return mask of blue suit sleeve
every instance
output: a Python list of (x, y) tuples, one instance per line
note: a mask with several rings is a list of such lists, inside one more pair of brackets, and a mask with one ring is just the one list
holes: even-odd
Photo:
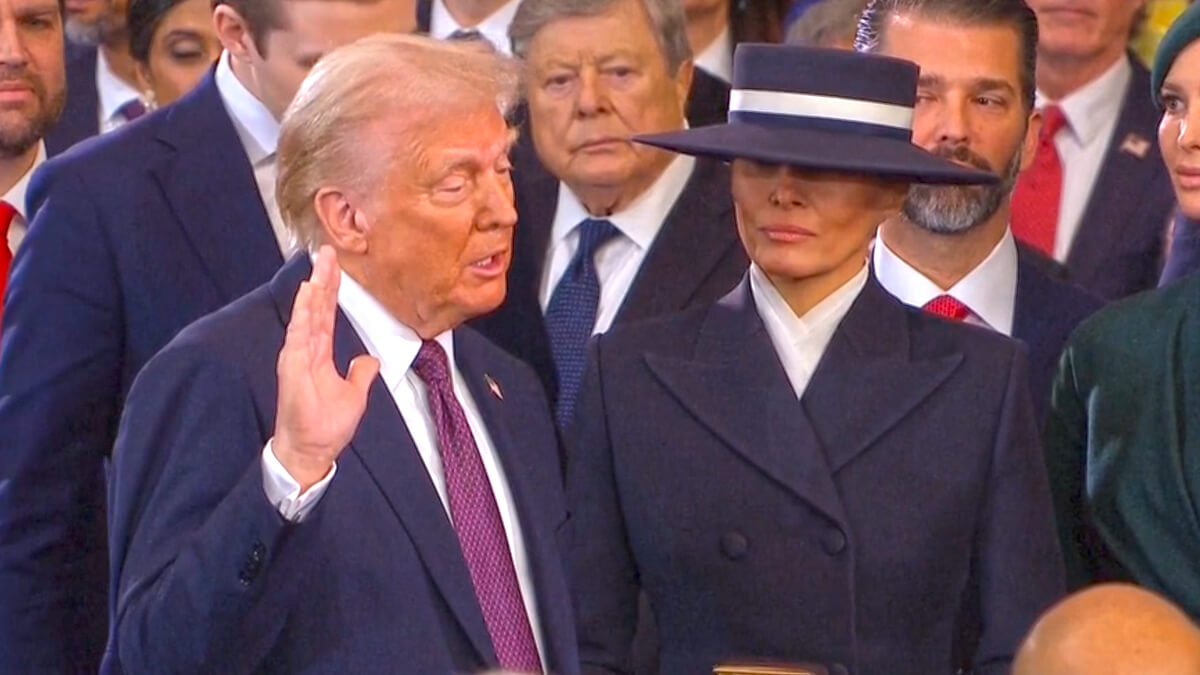
[(974, 673), (1007, 673), (1016, 649), (1039, 615), (1064, 594), (1062, 559), (1054, 529), (1051, 495), (1029, 393), (1026, 359), (1022, 350), (1014, 350), (993, 453), (987, 498), (982, 507), (973, 553), (979, 596), (981, 632), (974, 660)]
[(121, 302), (112, 253), (86, 186), (72, 173), (47, 165), (33, 179), (30, 202), (36, 209), (29, 232), (16, 257), (6, 295), (0, 366), (0, 573), (0, 672), (76, 673), (96, 670), (106, 637), (105, 464), (114, 436), (119, 396), (122, 345)]
[(168, 348), (149, 363), (136, 380), (126, 404), (114, 453), (112, 551), (117, 588), (114, 640), (118, 659), (125, 672), (220, 673), (252, 672), (261, 667), (286, 620), (292, 596), (303, 584), (306, 548), (298, 534), (320, 515), (319, 507), (302, 527), (286, 523), (268, 501), (264, 491), (260, 457), (269, 422), (256, 411), (252, 391), (238, 370), (217, 360), (199, 356), (194, 350)]

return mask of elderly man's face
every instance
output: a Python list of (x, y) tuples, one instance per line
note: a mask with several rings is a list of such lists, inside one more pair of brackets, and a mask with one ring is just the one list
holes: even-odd
[(822, 278), (843, 279), (864, 264), (868, 244), (880, 222), (897, 213), (906, 190), (906, 185), (866, 176), (812, 171), (739, 159), (732, 165), (732, 188), (740, 238), (749, 257), (777, 284)]
[(1039, 31), (1038, 50), (1043, 57), (1052, 57), (1078, 59), (1093, 59), (1123, 53), (1138, 10), (1146, 4), (1146, 0), (1028, 0), (1029, 5), (1037, 15)]
[(904, 214), (915, 224), (931, 231), (949, 233), (965, 231), (978, 226), (1006, 208), (1019, 171), (1030, 163), (1035, 155), (1038, 129), (1021, 94), (1021, 43), (1017, 31), (1011, 26), (969, 26), (913, 15), (899, 15), (888, 22), (879, 53), (916, 62), (921, 69), (913, 125), (913, 142), (933, 153), (971, 167), (1000, 174), (1002, 182), (984, 186), (913, 186)]
[(670, 72), (644, 9), (637, 0), (623, 0), (597, 16), (568, 18), (550, 23), (536, 34), (528, 49), (530, 121), (537, 153), (550, 172), (577, 191), (587, 188), (623, 188), (635, 195), (652, 183), (671, 160), (670, 154), (628, 140), (638, 134), (682, 129), (687, 94), (691, 79), (691, 63), (684, 63), (677, 72)]
[(513, 136), (495, 106), (484, 104), (459, 113), (414, 124), (410, 119), (396, 118), (381, 125), (381, 135), (401, 138), (414, 133), (419, 149), (414, 153), (393, 153), (384, 183), (370, 198), (363, 285), (395, 315), (414, 325), (435, 325), (450, 328), (499, 307), (506, 294), (506, 275), (512, 255), (512, 240), (516, 217), (508, 153)]
[(395, 3), (391, 0), (377, 0), (371, 3), (343, 0), (290, 0), (279, 4), (284, 15), (282, 23), (285, 27), (268, 31), (265, 36), (263, 54), (253, 55), (251, 65), (256, 82), (254, 89), (260, 94), (263, 103), (279, 120), (297, 92), (303, 79), (322, 56), (336, 48), (373, 34), (410, 32), (413, 24), (412, 7), (403, 2)]

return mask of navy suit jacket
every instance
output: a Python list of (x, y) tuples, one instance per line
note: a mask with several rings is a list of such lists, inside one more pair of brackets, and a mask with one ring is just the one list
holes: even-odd
[(184, 326), (267, 281), (283, 262), (254, 180), (251, 167), (210, 75), (197, 89), (177, 103), (102, 137), (94, 138), (47, 162), (35, 175), (30, 187), (31, 228), (15, 259), (5, 302), (3, 344), (0, 353), (0, 506), (0, 672), (94, 672), (106, 641), (107, 579), (104, 464), (113, 444), (123, 399), (139, 369)]
[(96, 78), (97, 64), (97, 47), (80, 45), (67, 42), (65, 49), (65, 63), (67, 94), (65, 106), (59, 120), (44, 139), (49, 157), (60, 154), (75, 144), (99, 133), (99, 96)]
[(944, 322), (904, 306), (871, 280), (837, 329), (802, 399), (797, 401), (745, 282), (716, 304), (614, 329), (595, 340), (568, 469), (568, 504), (573, 517), (570, 555), (584, 672), (627, 673), (639, 588), (647, 594), (657, 620), (663, 673), (702, 673), (721, 661), (761, 658), (825, 663), (832, 673), (947, 674), (962, 666), (977, 673), (1007, 673), (1014, 650), (1039, 613), (1063, 593), (1063, 574), (1046, 475), (1030, 404), (1024, 355), (1014, 341), (977, 328)]
[[(1175, 203), (1175, 196), (1157, 144), (1157, 129), (1160, 113), (1151, 99), (1149, 73), (1134, 57), (1130, 57), (1133, 73), (1109, 146), (1066, 261), (1071, 280), (1108, 301), (1155, 287), (1161, 273), (1167, 223)], [(1131, 149), (1140, 143), (1147, 143), (1145, 152), (1140, 156)]]
[[(655, 316), (719, 298), (735, 285), (748, 265), (736, 233), (728, 167), (712, 160), (698, 160), (694, 171), (651, 246), (617, 314), (614, 324)], [(508, 297), (497, 311), (476, 321), (474, 326), (500, 346), (535, 367), (552, 401), (557, 394), (557, 376), (538, 296), (557, 203), (559, 182), (533, 159), (516, 154), (516, 201), (519, 220), (514, 239), (514, 255), (508, 278)]]
[(1052, 384), (1066, 342), (1078, 324), (1103, 306), (1103, 301), (1087, 291), (1063, 280), (1061, 265), (1022, 245), (1018, 245), (1018, 265), (1013, 332), (1013, 336), (1027, 346), (1029, 354), (1029, 377), (1036, 419), (1040, 426), (1045, 420), (1049, 409)]
[[(473, 673), (496, 665), (496, 657), (458, 540), (428, 472), (381, 377), (372, 383), (364, 416), (322, 500), (300, 525), (284, 521), (264, 496), (261, 453), (274, 428), (277, 387), (275, 364), (298, 287), (312, 272), (307, 255), (295, 256), (268, 284), (188, 328), (145, 367), (129, 396), (114, 457), (113, 561), (119, 589), (111, 653), (129, 673)], [(566, 518), (554, 422), (534, 372), (466, 327), (454, 332), (455, 359), (481, 412), (510, 483), (532, 571), (549, 670), (562, 675), (578, 673), (574, 626), (558, 536)], [(345, 316), (338, 313), (332, 355), (342, 373), (352, 358), (367, 352)], [(489, 392), (488, 379), (500, 385), (500, 397)]]

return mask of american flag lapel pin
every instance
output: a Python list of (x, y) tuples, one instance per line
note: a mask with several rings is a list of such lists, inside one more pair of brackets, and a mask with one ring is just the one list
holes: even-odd
[(503, 394), (499, 385), (490, 375), (485, 373), (484, 377), (487, 386), (492, 395), (502, 401), (503, 399)]
[(1132, 155), (1139, 159), (1144, 159), (1149, 151), (1151, 145), (1149, 140), (1137, 133), (1129, 133), (1124, 139), (1120, 147), (1121, 151)]

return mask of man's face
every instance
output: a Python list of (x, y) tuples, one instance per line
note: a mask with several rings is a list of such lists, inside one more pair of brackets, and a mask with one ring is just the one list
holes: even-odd
[(65, 0), (66, 18), (66, 33), (72, 41), (80, 44), (95, 45), (102, 43), (110, 36), (123, 30), (125, 26), (125, 18), (128, 0)]
[(1028, 4), (1036, 13), (1039, 26), (1038, 53), (1044, 56), (1085, 60), (1105, 58), (1110, 54), (1123, 53), (1138, 10), (1145, 5), (1146, 0), (1028, 0)]
[(548, 24), (536, 34), (528, 49), (530, 126), (539, 157), (550, 172), (578, 192), (581, 187), (619, 189), (636, 196), (653, 182), (673, 157), (668, 153), (633, 143), (628, 139), (638, 134), (679, 130), (684, 124), (684, 108), (691, 79), (691, 63), (684, 63), (677, 72), (670, 72), (643, 8), (637, 0), (623, 0), (597, 16), (565, 18)]
[(516, 216), (508, 151), (514, 137), (494, 104), (476, 102), (460, 114), (432, 116), (416, 123), (399, 117), (380, 126), (380, 138), (416, 137), (417, 152), (391, 152), (385, 159), (383, 184), (366, 198), (367, 234), (361, 283), (394, 315), (413, 324), (453, 327), (496, 308), (504, 301)]
[(880, 222), (897, 213), (906, 186), (866, 176), (811, 171), (778, 165), (765, 164), (738, 158), (732, 164), (732, 189), (740, 238), (749, 257), (777, 284), (793, 281), (840, 277), (840, 273), (857, 269), (864, 261), (868, 244)]
[(1021, 49), (1018, 33), (1009, 26), (968, 26), (911, 15), (901, 15), (890, 18), (878, 52), (916, 62), (921, 69), (913, 125), (913, 142), (930, 152), (965, 165), (999, 174), (1003, 181), (991, 186), (940, 186), (914, 185), (903, 210), (913, 223), (932, 231), (946, 233), (967, 231), (987, 221), (1006, 206), (1018, 173), (1034, 156), (1038, 125), (1026, 110), (1020, 85)]
[(267, 31), (262, 55), (255, 49), (247, 56), (255, 93), (271, 112), (280, 119), (309, 71), (322, 56), (336, 48), (373, 34), (406, 32), (411, 28), (412, 18), (390, 0), (371, 2), (316, 0), (290, 0), (280, 3), (284, 27)]
[(26, 153), (54, 125), (62, 111), (65, 100), (65, 78), (63, 58), (63, 29), (57, 0), (0, 0), (0, 157), (14, 157)]

